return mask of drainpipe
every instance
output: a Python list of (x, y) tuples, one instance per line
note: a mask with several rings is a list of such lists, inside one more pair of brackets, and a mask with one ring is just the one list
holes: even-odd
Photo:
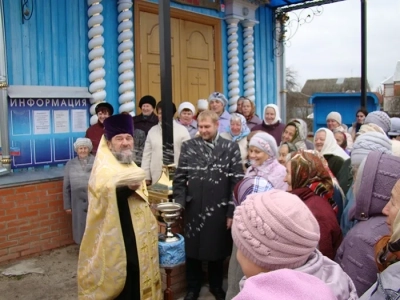
[[(280, 70), (280, 77), (281, 75), (280, 82), (280, 92), (281, 118), (283, 123), (287, 122), (286, 118), (287, 118), (287, 97), (286, 76), (286, 68), (285, 51), (285, 47), (284, 42), (285, 41), (281, 40), (279, 41), (282, 53), (280, 57), (280, 62), (279, 66)], [(282, 21), (280, 25), (281, 27), (281, 32), (285, 32), (285, 25)]]
[(8, 124), (8, 110), (7, 87), (8, 89), (7, 72), (6, 50), (5, 35), (4, 15), (3, 6), (3, 0), (0, 0), (0, 132), (1, 138), (2, 154), (0, 162), (0, 175), (4, 175), (10, 173), (11, 169), (11, 162), (9, 141)]

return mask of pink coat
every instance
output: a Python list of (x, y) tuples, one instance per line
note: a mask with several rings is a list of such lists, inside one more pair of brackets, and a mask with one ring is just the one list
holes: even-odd
[(261, 166), (250, 166), (247, 170), (245, 177), (252, 176), (259, 176), (264, 178), (272, 184), (273, 188), (285, 191), (287, 191), (288, 187), (287, 183), (284, 180), (286, 176), (286, 168), (280, 164), (276, 158), (270, 158), (264, 162)]

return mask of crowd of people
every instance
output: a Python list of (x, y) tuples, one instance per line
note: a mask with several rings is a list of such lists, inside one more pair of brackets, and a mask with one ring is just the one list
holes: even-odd
[[(325, 299), (399, 299), (400, 288), (400, 118), (391, 118), (383, 111), (369, 112), (361, 108), (355, 114), (356, 120), (349, 129), (343, 124), (341, 114), (333, 111), (326, 116), (326, 127), (317, 129), (310, 140), (306, 121), (299, 119), (289, 120), (286, 124), (281, 120), (279, 107), (273, 104), (266, 105), (261, 116), (256, 115), (254, 102), (245, 97), (239, 98), (236, 112), (229, 114), (227, 110), (228, 101), (222, 93), (214, 92), (206, 99), (200, 99), (196, 106), (185, 101), (172, 111), (178, 116), (173, 122), (175, 175), (173, 181), (173, 194), (175, 201), (183, 206), (187, 291), (184, 300), (198, 299), (203, 282), (203, 262), (207, 263), (209, 290), (218, 299)], [(141, 114), (132, 118), (129, 114), (113, 115), (113, 107), (106, 102), (96, 106), (98, 122), (89, 128), (85, 138), (78, 138), (73, 146), (78, 155), (66, 165), (64, 183), (64, 209), (73, 217), (73, 237), (76, 244), (81, 244), (78, 271), (79, 296), (83, 299), (142, 299), (150, 295), (151, 299), (161, 299), (160, 273), (157, 266), (156, 223), (148, 206), (147, 187), (157, 182), (162, 173), (162, 101), (158, 102), (151, 96), (143, 96), (139, 103)], [(229, 256), (228, 291), (223, 290), (224, 262)]]

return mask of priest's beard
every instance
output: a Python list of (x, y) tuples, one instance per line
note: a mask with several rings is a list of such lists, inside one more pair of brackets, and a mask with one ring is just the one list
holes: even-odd
[(133, 150), (129, 149), (125, 149), (118, 151), (113, 150), (115, 149), (111, 149), (112, 154), (113, 154), (118, 161), (122, 164), (130, 164), (135, 161), (135, 154)]

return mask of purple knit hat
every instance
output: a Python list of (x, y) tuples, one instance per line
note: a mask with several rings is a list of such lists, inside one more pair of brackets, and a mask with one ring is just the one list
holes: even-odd
[(337, 299), (331, 288), (324, 282), (315, 276), (303, 272), (286, 269), (282, 269), (256, 275), (246, 279), (243, 289), (240, 292), (234, 299), (237, 300), (276, 300), (280, 299), (285, 300), (297, 300), (301, 299), (314, 300), (318, 300), (322, 299), (327, 300), (332, 300)]
[(115, 135), (122, 134), (129, 134), (133, 136), (134, 127), (133, 122), (133, 118), (128, 114), (117, 114), (119, 115), (114, 115), (109, 117), (104, 120), (104, 132), (106, 139), (110, 141)]
[(350, 219), (362, 220), (368, 220), (371, 216), (378, 215), (382, 215), (382, 210), (390, 199), (392, 190), (398, 179), (400, 179), (400, 158), (392, 155), (375, 151), (369, 153), (364, 164), (364, 168), (359, 170), (356, 177), (363, 176), (360, 178), (356, 178), (356, 182), (360, 182), (360, 186), (357, 188), (356, 203), (350, 211), (349, 213)]
[(320, 229), (317, 221), (304, 202), (295, 195), (274, 189), (267, 192), (249, 195), (243, 203), (235, 209), (234, 218), (232, 228), (232, 237), (238, 249), (249, 259), (257, 265), (270, 271), (285, 268), (293, 269), (304, 265), (310, 255), (317, 247), (320, 237)]

